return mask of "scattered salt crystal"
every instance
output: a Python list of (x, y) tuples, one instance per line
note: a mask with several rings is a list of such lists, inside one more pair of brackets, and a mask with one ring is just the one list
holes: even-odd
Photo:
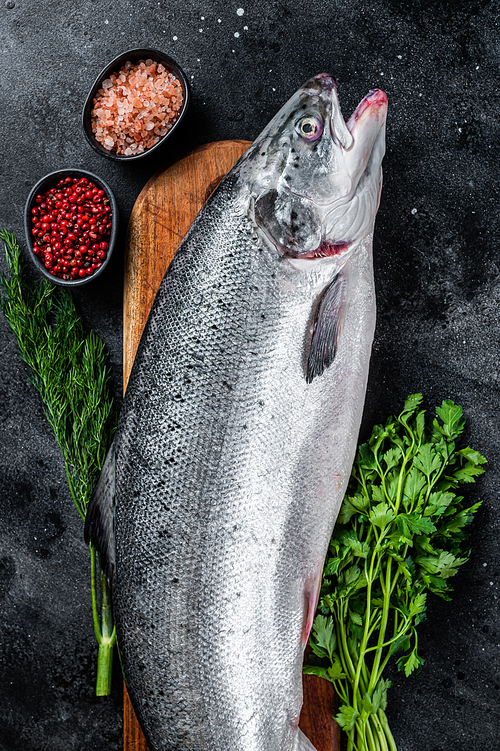
[(244, 14), (244, 9), (242, 8), (238, 8), (236, 12), (238, 16), (243, 16)]

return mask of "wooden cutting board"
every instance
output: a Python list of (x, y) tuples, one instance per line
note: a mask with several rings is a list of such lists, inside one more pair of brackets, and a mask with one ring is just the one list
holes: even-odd
[[(166, 269), (174, 253), (198, 212), (223, 177), (251, 144), (247, 141), (223, 141), (202, 146), (184, 158), (154, 175), (143, 189), (134, 206), (128, 228), (126, 246), (124, 292), (124, 389), (127, 383), (137, 347), (148, 313)], [(337, 710), (337, 702), (331, 684), (314, 676), (304, 676), (304, 703), (299, 725), (319, 751), (340, 751), (340, 728), (331, 718)], [(124, 687), (124, 751), (149, 751), (132, 708), (127, 692)]]

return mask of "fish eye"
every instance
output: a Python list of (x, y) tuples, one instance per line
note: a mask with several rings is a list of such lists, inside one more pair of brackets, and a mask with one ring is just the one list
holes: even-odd
[(314, 116), (305, 116), (298, 120), (295, 126), (297, 133), (304, 139), (308, 141), (315, 141), (322, 135), (323, 129), (323, 124), (321, 120)]

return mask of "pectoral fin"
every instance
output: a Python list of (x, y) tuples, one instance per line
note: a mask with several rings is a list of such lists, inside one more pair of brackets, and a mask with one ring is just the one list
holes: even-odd
[(344, 314), (348, 281), (344, 271), (341, 271), (326, 289), (323, 294), (317, 307), (314, 320), (312, 337), (307, 365), (306, 381), (310, 384), (316, 376), (320, 376), (332, 363), (335, 357), (338, 339)]
[(84, 538), (87, 544), (91, 542), (98, 552), (100, 556), (101, 567), (111, 586), (115, 565), (115, 544), (114, 527), (115, 505), (115, 452), (113, 443), (108, 452), (98, 481), (91, 498), (86, 515), (84, 531)]

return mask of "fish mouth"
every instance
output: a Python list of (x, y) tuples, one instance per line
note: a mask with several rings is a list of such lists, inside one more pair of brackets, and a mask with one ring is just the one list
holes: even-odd
[(323, 240), (317, 248), (315, 249), (303, 252), (297, 251), (287, 248), (284, 249), (283, 257), (308, 260), (324, 258), (330, 258), (341, 255), (350, 248), (351, 244), (350, 242), (336, 242), (327, 240)]
[(369, 109), (373, 111), (379, 110), (383, 110), (384, 117), (388, 102), (386, 93), (380, 89), (371, 89), (368, 93), (361, 101), (346, 123), (348, 130), (352, 133), (357, 122), (365, 112)]

